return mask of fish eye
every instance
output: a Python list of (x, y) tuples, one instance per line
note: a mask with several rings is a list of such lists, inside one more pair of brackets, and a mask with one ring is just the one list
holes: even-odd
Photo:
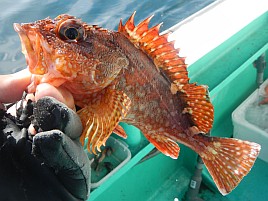
[(83, 26), (76, 21), (71, 19), (70, 19), (68, 20), (67, 20), (58, 25), (56, 32), (57, 32), (58, 37), (62, 40), (69, 42), (77, 42), (83, 39), (84, 37), (85, 32)]
[(65, 29), (64, 34), (64, 36), (70, 40), (75, 40), (79, 37), (79, 33), (77, 29), (73, 27), (68, 27), (70, 28)]

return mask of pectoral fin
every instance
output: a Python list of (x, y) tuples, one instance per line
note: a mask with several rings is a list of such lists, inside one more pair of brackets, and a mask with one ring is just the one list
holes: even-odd
[(121, 91), (111, 89), (107, 89), (91, 95), (88, 106), (78, 111), (78, 115), (80, 116), (84, 129), (80, 139), (81, 142), (84, 143), (85, 138), (88, 138), (88, 143), (87, 147), (90, 152), (91, 149), (93, 153), (96, 153), (95, 149), (97, 148), (98, 151), (100, 151), (100, 147), (105, 144), (106, 141), (116, 127), (117, 127), (120, 120), (125, 117), (130, 107), (131, 101), (128, 96)]

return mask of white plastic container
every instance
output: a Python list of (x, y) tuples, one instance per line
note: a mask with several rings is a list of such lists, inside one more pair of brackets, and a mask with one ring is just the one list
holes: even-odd
[[(112, 152), (110, 156), (106, 156), (102, 162), (103, 163), (109, 163), (112, 167), (112, 169), (109, 173), (109, 170), (103, 166), (96, 171), (94, 168), (91, 168), (91, 188), (93, 189), (98, 187), (99, 186), (116, 172), (124, 165), (129, 161), (131, 157), (131, 153), (129, 149), (123, 143), (116, 139), (110, 136), (106, 142), (106, 146), (104, 147), (102, 146), (101, 150), (105, 149), (105, 147), (110, 147), (112, 148)], [(92, 153), (87, 152), (88, 158), (89, 156), (90, 161), (92, 161), (97, 156)]]
[[(257, 118), (263, 118), (264, 112), (259, 115), (258, 115), (260, 111), (256, 111), (256, 115), (253, 113), (252, 117), (248, 117), (249, 108), (252, 110), (252, 105), (256, 104), (255, 105), (255, 108), (257, 108), (257, 110), (261, 110), (263, 112), (264, 107), (267, 107), (265, 110), (268, 109), (268, 105), (264, 105), (259, 108), (258, 108), (257, 104), (259, 97), (259, 95), (263, 95), (264, 87), (268, 85), (268, 79), (260, 86), (260, 91), (256, 90), (240, 105), (235, 109), (232, 115), (232, 119), (234, 127), (234, 132), (233, 134), (234, 138), (255, 142), (261, 145), (261, 151), (259, 155), (259, 158), (267, 162), (268, 162), (268, 134), (267, 130), (268, 126), (268, 122), (267, 120), (267, 124), (262, 119), (262, 123), (258, 123), (258, 119)], [(265, 123), (267, 126), (266, 129), (263, 126)], [(257, 123), (250, 123), (252, 122), (256, 121), (255, 122)], [(255, 111), (253, 111), (250, 111), (251, 113)], [(254, 115), (255, 115), (255, 119), (254, 120)]]

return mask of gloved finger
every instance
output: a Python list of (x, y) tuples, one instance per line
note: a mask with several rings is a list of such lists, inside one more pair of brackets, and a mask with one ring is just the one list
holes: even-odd
[(80, 120), (80, 119), (76, 113), (65, 105), (54, 98), (50, 97), (43, 97), (37, 101), (33, 112), (35, 119), (36, 123), (42, 130), (43, 131), (48, 131), (54, 129), (58, 129), (60, 130), (68, 136), (73, 139), (75, 139), (79, 138), (82, 132), (82, 124)]
[(59, 179), (68, 191), (76, 197), (80, 199), (85, 199), (88, 197), (90, 186), (90, 164), (89, 160), (80, 143), (78, 139), (76, 140), (72, 140), (62, 132), (58, 130), (52, 130), (50, 131), (42, 132), (35, 135), (33, 139), (33, 145), (32, 152), (35, 156), (43, 161), (47, 165), (51, 167), (56, 170)]
[[(21, 128), (24, 124), (16, 118), (5, 112), (7, 111), (0, 110), (0, 183), (1, 189), (0, 187), (1, 200), (20, 200), (24, 201), (29, 200), (38, 200), (43, 201), (50, 200), (61, 201), (59, 200), (74, 201), (80, 201), (82, 200), (80, 195), (81, 191), (75, 191), (73, 195), (71, 188), (67, 189), (64, 184), (68, 185), (68, 181), (60, 180), (55, 171), (32, 154), (32, 141), (27, 131), (27, 126)], [(62, 174), (63, 178), (70, 178), (70, 181), (78, 181), (78, 175), (81, 176), (84, 171), (80, 170), (81, 174), (73, 174), (77, 177), (67, 177), (69, 176)], [(79, 189), (86, 189), (84, 180), (75, 183)], [(78, 157), (80, 156), (75, 157), (80, 161), (84, 161)], [(27, 108), (32, 104), (27, 104)], [(82, 194), (86, 194), (86, 192), (82, 192)], [(87, 158), (83, 157), (86, 161)]]
[(8, 105), (7, 109), (7, 113), (8, 113), (15, 117), (17, 116), (17, 112), (20, 107), (22, 106), (24, 108), (26, 106), (27, 102), (27, 100), (21, 100), (17, 102), (12, 104), (12, 102), (10, 106)]
[[(24, 137), (22, 133), (20, 128), (10, 119), (5, 117), (6, 118), (0, 118), (2, 119), (1, 121), (3, 122), (0, 122), (2, 126), (1, 127), (2, 133), (3, 131), (4, 136), (10, 140), (8, 141), (14, 140), (14, 146), (20, 139)], [(6, 115), (3, 110), (1, 113), (3, 112), (4, 115)]]
[[(1, 144), (0, 155), (0, 187), (1, 200), (16, 200), (25, 201), (34, 200), (45, 201), (49, 200), (60, 201), (64, 200), (69, 201), (82, 201), (73, 195), (72, 195), (67, 188), (65, 188), (56, 176), (52, 169), (45, 165), (41, 164), (40, 160), (35, 157), (31, 154), (31, 148), (32, 143), (24, 138), (17, 140), (18, 135), (14, 135), (14, 133), (11, 134), (4, 140), (4, 144)], [(4, 130), (0, 130), (0, 139), (5, 136)]]
[(43, 97), (47, 96), (54, 97), (54, 98), (68, 106), (69, 108), (74, 109), (75, 109), (75, 106), (73, 97), (71, 93), (63, 87), (55, 87), (51, 85), (46, 83), (42, 83), (37, 86), (35, 96), (35, 100), (37, 101)]

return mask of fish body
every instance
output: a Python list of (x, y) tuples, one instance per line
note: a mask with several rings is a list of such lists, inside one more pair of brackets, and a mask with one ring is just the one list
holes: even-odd
[(174, 48), (174, 42), (167, 40), (169, 34), (159, 35), (160, 24), (148, 29), (151, 16), (135, 27), (134, 20), (134, 13), (125, 24), (120, 21), (118, 31), (110, 31), (94, 25), (89, 25), (74, 17), (65, 14), (53, 19), (48, 18), (27, 24), (15, 24), (14, 26), (22, 41), (22, 49), (25, 55), (30, 70), (35, 76), (33, 82), (29, 87), (29, 92), (34, 92), (37, 85), (44, 82), (59, 86), (64, 86), (73, 94), (76, 104), (82, 108), (78, 113), (84, 126), (84, 130), (81, 137), (82, 144), (86, 136), (88, 140), (88, 149), (96, 153), (95, 148), (99, 151), (113, 131), (126, 138), (126, 134), (118, 124), (121, 121), (137, 126), (149, 141), (155, 145), (161, 152), (174, 159), (178, 157), (180, 149), (177, 142), (181, 143), (191, 148), (201, 156), (208, 170), (212, 176), (220, 192), (224, 195), (232, 191), (250, 170), (259, 154), (260, 146), (256, 143), (229, 138), (210, 137), (206, 135), (212, 127), (214, 116), (213, 106), (210, 101), (208, 91), (206, 86), (190, 83), (184, 57), (179, 57), (179, 50)]

